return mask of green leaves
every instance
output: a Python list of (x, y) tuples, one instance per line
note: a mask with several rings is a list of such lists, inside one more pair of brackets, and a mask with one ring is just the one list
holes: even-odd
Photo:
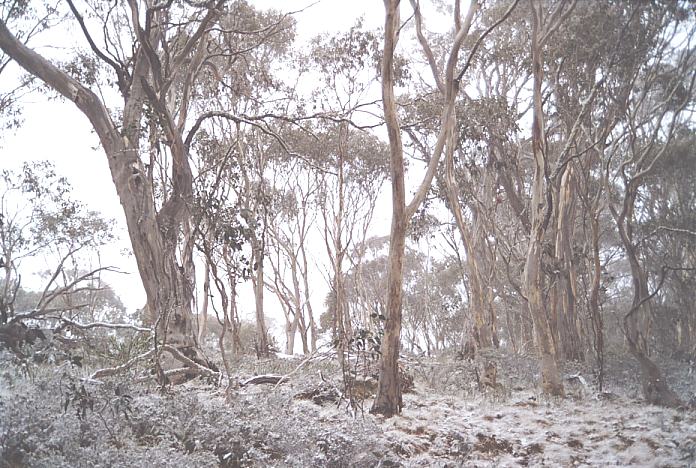
[(2, 196), (2, 217), (8, 221), (0, 224), (0, 229), (4, 234), (2, 243), (5, 250), (11, 249), (15, 254), (21, 255), (21, 250), (28, 249), (35, 253), (48, 247), (55, 249), (63, 247), (71, 249), (81, 246), (100, 246), (113, 239), (110, 222), (96, 212), (88, 210), (86, 206), (72, 197), (72, 188), (65, 178), (56, 174), (54, 165), (48, 161), (26, 162), (19, 171), (4, 170), (0, 176), (0, 192)]

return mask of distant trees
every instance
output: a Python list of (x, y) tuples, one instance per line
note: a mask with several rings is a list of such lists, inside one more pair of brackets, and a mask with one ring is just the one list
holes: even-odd
[[(465, 312), (462, 278), (458, 264), (449, 257), (442, 260), (431, 258), (407, 245), (404, 256), (402, 345), (411, 352), (431, 354), (444, 350), (458, 347), (461, 342)], [(386, 268), (388, 260), (388, 237), (372, 238), (357, 246), (363, 258), (362, 262), (349, 270), (345, 278), (347, 306), (352, 318), (354, 330), (365, 329), (377, 334), (381, 332), (386, 310), (384, 292), (387, 283)]]

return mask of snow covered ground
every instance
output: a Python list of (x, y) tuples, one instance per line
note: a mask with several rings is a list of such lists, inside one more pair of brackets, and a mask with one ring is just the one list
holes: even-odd
[[(472, 377), (472, 365), (442, 359), (424, 359), (411, 364), (416, 380), (416, 391), (405, 395), (402, 415), (387, 419), (369, 414), (370, 398), (351, 411), (346, 401), (336, 398), (341, 387), (340, 373), (332, 361), (309, 363), (282, 384), (249, 385), (229, 390), (198, 379), (162, 392), (150, 381), (136, 383), (134, 376), (116, 378), (99, 385), (88, 382), (81, 391), (79, 376), (87, 371), (65, 367), (37, 367), (29, 377), (10, 365), (1, 372), (0, 413), (1, 467), (30, 466), (169, 466), (173, 467), (206, 466), (234, 467), (249, 466), (437, 466), (632, 466), (681, 467), (696, 466), (696, 412), (692, 409), (666, 409), (643, 404), (637, 396), (636, 379), (630, 360), (614, 360), (607, 386), (612, 392), (598, 397), (587, 369), (573, 369), (573, 374), (583, 371), (589, 384), (571, 392), (573, 397), (558, 399), (544, 397), (534, 388), (535, 363), (525, 356), (497, 356), (501, 388), (480, 392)], [(266, 361), (249, 360), (237, 363), (239, 381), (260, 373), (288, 374), (301, 360), (285, 358)], [(671, 381), (685, 400), (694, 392), (695, 375), (675, 362), (669, 369)]]

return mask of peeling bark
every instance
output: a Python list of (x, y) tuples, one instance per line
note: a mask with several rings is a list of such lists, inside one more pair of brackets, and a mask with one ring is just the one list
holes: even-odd
[(552, 324), (546, 308), (544, 274), (542, 267), (542, 243), (552, 208), (548, 199), (548, 171), (541, 90), (543, 78), (543, 64), (541, 32), (543, 18), (542, 7), (536, 2), (531, 2), (532, 10), (532, 63), (534, 84), (533, 89), (533, 105), (532, 142), (534, 161), (534, 172), (532, 185), (531, 218), (532, 226), (523, 278), (529, 310), (533, 320), (535, 335), (541, 358), (541, 385), (544, 392), (554, 395), (563, 395), (564, 391), (557, 360), (557, 353), (552, 330)]

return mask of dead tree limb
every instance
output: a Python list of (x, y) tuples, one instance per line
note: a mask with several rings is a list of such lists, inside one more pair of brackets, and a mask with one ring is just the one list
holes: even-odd
[(252, 377), (243, 381), (239, 383), (240, 387), (244, 387), (248, 385), (269, 384), (273, 384), (277, 385), (285, 380), (285, 376), (276, 375), (272, 375), (261, 375)]
[(135, 325), (124, 323), (93, 322), (84, 324), (66, 318), (53, 316), (42, 317), (48, 319), (53, 319), (58, 320), (68, 325), (81, 329), (103, 328), (114, 329), (128, 329), (145, 333), (151, 333), (152, 329), (144, 327), (140, 327)]
[[(169, 352), (173, 357), (187, 366), (189, 372), (193, 370), (200, 374), (215, 378), (219, 377), (219, 373), (196, 362), (183, 354), (176, 348), (170, 345), (164, 344), (160, 348), (165, 351)], [(169, 376), (168, 375), (165, 371), (165, 375)], [(178, 370), (177, 368), (172, 370)]]
[(127, 362), (119, 366), (108, 368), (98, 370), (92, 374), (89, 378), (91, 380), (97, 380), (101, 378), (110, 376), (118, 374), (128, 369), (138, 362), (148, 358), (154, 354), (156, 350), (152, 349), (144, 353), (133, 358)]

